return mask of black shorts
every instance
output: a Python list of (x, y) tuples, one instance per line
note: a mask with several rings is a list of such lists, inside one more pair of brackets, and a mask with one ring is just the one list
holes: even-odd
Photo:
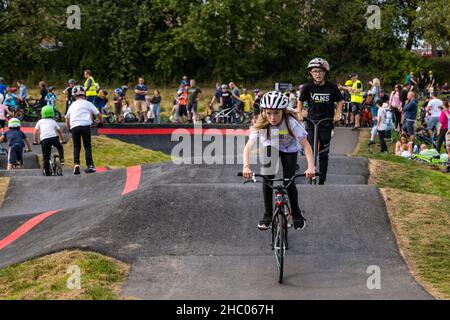
[(359, 103), (352, 102), (351, 105), (351, 110), (354, 115), (360, 115), (361, 113), (361, 104)]
[(8, 163), (13, 165), (17, 163), (18, 163), (21, 165), (23, 165), (23, 147), (22, 147), (19, 145), (14, 145), (9, 148), (8, 157)]
[(188, 103), (188, 105), (187, 109), (189, 113), (194, 112), (192, 113), (197, 113), (197, 111), (198, 103), (196, 102), (191, 102), (193, 103)]
[(0, 120), (0, 128), (5, 128), (6, 126), (6, 120)]
[(115, 110), (115, 114), (118, 115), (120, 115), (122, 112), (122, 107), (120, 106), (115, 105), (114, 110)]
[(179, 105), (178, 112), (179, 116), (181, 117), (186, 116), (186, 117), (188, 116), (187, 109), (186, 105)]

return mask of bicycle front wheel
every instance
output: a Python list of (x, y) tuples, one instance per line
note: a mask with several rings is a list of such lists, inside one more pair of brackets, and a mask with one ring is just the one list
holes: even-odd
[(284, 263), (286, 250), (286, 218), (282, 212), (278, 216), (278, 221), (275, 226), (274, 248), (276, 258), (277, 266), (278, 280), (280, 284), (283, 282)]

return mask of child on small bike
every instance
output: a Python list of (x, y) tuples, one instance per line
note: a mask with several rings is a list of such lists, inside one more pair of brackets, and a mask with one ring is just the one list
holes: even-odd
[(23, 155), (25, 144), (27, 148), (26, 152), (30, 152), (31, 148), (30, 144), (25, 134), (20, 130), (21, 124), (20, 120), (13, 118), (8, 121), (9, 131), (4, 134), (0, 139), (1, 143), (5, 142), (9, 143), (8, 157), (8, 161), (7, 170), (10, 171), (13, 169), (13, 166), (18, 166), (20, 169), (23, 165)]
[(4, 134), (4, 129), (6, 126), (7, 119), (6, 117), (7, 115), (11, 115), (12, 117), (12, 113), (9, 110), (7, 106), (2, 103), (2, 101), (0, 101), (0, 123), (1, 133)]
[(17, 90), (17, 88), (12, 87), (14, 88), (9, 88), (7, 89), (7, 93), (5, 96), (4, 103), (8, 108), (9, 110), (15, 117), (19, 110), (19, 102), (16, 94)]
[[(244, 150), (244, 161), (243, 175), (245, 179), (250, 179), (253, 173), (250, 167), (250, 155), (252, 147), (258, 140), (265, 148), (269, 148), (269, 152), (278, 151), (283, 168), (283, 177), (289, 179), (295, 176), (296, 172), (297, 159), (300, 148), (304, 149), (309, 168), (305, 171), (307, 179), (312, 178), (316, 175), (312, 149), (307, 139), (307, 132), (300, 124), (293, 113), (287, 110), (289, 103), (289, 98), (279, 92), (273, 91), (265, 94), (261, 101), (260, 107), (262, 111), (261, 115), (251, 129), (250, 138)], [(305, 219), (298, 203), (298, 191), (295, 183), (292, 183), (287, 191), (290, 201), (294, 226), (295, 230), (302, 230), (305, 226)], [(268, 230), (272, 221), (273, 201), (273, 192), (271, 188), (264, 184), (263, 191), (265, 210), (264, 216), (258, 226), (261, 231)], [(269, 179), (275, 177), (269, 175)]]
[(50, 166), (50, 162), (51, 152), (53, 145), (58, 151), (61, 165), (65, 164), (64, 163), (64, 150), (62, 144), (64, 144), (64, 137), (60, 128), (57, 123), (54, 119), (54, 110), (52, 106), (45, 106), (41, 111), (42, 119), (36, 124), (34, 134), (34, 143), (39, 145), (39, 140), (42, 147), (43, 158), (44, 164), (44, 169), (46, 176), (51, 176)]

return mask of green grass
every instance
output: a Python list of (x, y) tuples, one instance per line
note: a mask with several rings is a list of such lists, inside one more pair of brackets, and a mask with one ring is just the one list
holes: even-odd
[[(130, 144), (114, 139), (102, 136), (92, 137), (92, 146), (94, 162), (97, 167), (108, 167), (113, 169), (129, 167), (139, 165), (166, 162), (171, 160), (171, 156), (165, 154), (161, 152), (146, 149), (136, 145)], [(71, 168), (74, 164), (73, 159), (73, 144), (71, 140), (65, 147), (65, 167)], [(84, 150), (82, 147), (80, 158), (82, 165), (85, 165)], [(39, 156), (39, 159), (42, 165), (42, 156)]]
[(389, 214), (400, 249), (416, 279), (431, 293), (439, 299), (450, 299), (450, 175), (442, 172), (442, 167), (427, 164), (423, 164), (393, 155), (396, 139), (392, 144), (388, 144), (390, 154), (386, 155), (379, 152), (379, 147), (375, 145), (371, 154), (368, 149), (369, 136), (366, 131), (361, 134), (360, 144), (355, 155), (363, 156), (369, 158), (371, 173), (370, 182), (380, 187), (385, 196)]
[[(71, 252), (65, 251), (59, 253), (18, 264), (0, 270), (0, 299), (5, 300), (114, 300), (121, 299), (119, 292), (128, 274), (129, 267), (119, 261), (94, 253), (89, 253), (78, 251)], [(67, 282), (71, 274), (67, 273), (69, 266), (79, 266), (81, 273), (81, 290), (72, 290), (68, 288)]]
[(383, 161), (390, 164), (385, 170), (381, 170), (378, 174), (377, 183), (381, 188), (393, 188), (415, 193), (444, 196), (450, 199), (450, 175), (442, 172), (443, 166), (424, 164), (394, 155), (395, 144), (398, 139), (398, 134), (396, 134), (392, 143), (388, 143), (389, 154), (380, 154), (378, 145), (374, 145), (372, 154), (369, 151), (367, 145), (369, 139), (363, 141), (360, 149), (357, 155), (371, 159)]

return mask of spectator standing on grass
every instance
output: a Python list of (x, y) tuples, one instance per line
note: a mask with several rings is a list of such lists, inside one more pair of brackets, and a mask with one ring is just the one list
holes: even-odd
[(86, 98), (88, 102), (94, 103), (97, 96), (97, 90), (99, 89), (99, 85), (96, 82), (92, 75), (92, 71), (90, 70), (85, 70), (84, 72), (84, 76), (86, 80), (84, 84), (84, 88), (86, 91)]
[(220, 99), (222, 95), (222, 86), (221, 82), (217, 82), (216, 85), (216, 90), (214, 95), (212, 98), (210, 105), (210, 107), (216, 109), (215, 107), (216, 103), (219, 104), (220, 104)]
[(446, 139), (446, 136), (449, 129), (450, 117), (449, 101), (445, 101), (443, 105), (440, 108), (441, 112), (437, 131), (437, 138), (436, 149), (439, 153), (441, 152), (441, 148), (443, 144)]
[(243, 102), (244, 106), (243, 110), (245, 113), (249, 113), (250, 112), (254, 102), (252, 95), (249, 94), (247, 89), (243, 88), (243, 93), (244, 94), (240, 95), (240, 100)]
[(433, 136), (437, 129), (439, 122), (439, 121), (441, 114), (441, 109), (440, 109), (443, 105), (443, 101), (438, 98), (436, 92), (432, 92), (432, 98), (429, 102), (428, 104), (427, 111), (430, 112), (430, 116), (429, 120), (427, 124), (430, 136), (434, 137)]
[(202, 89), (200, 88), (196, 85), (196, 82), (193, 78), (190, 82), (190, 86), (188, 90), (188, 105), (187, 109), (188, 113), (188, 117), (189, 121), (194, 123), (195, 124), (197, 123), (198, 119), (198, 104), (201, 99), (203, 95)]
[(73, 95), (72, 92), (73, 89), (76, 84), (76, 82), (74, 79), (70, 79), (68, 82), (68, 86), (63, 92), (66, 96), (66, 109), (65, 114), (67, 114), (67, 112), (70, 106), (75, 100)]
[(19, 80), (17, 81), (17, 85), (19, 88), (19, 93), (18, 97), (21, 102), (26, 102), (28, 94), (27, 93), (27, 87), (25, 85), (23, 80)]
[(403, 132), (410, 136), (410, 140), (413, 144), (415, 141), (415, 124), (417, 119), (418, 105), (414, 92), (409, 92), (408, 95), (406, 103), (404, 109), (405, 119), (403, 127)]
[(414, 90), (417, 85), (417, 81), (415, 80), (415, 76), (413, 71), (412, 71), (407, 75), (405, 83), (408, 83), (410, 86), (410, 91), (414, 91)]
[(48, 94), (47, 86), (45, 82), (44, 81), (40, 81), (42, 82), (39, 82), (39, 87), (40, 95), (39, 99), (38, 104), (40, 107), (44, 107), (46, 104), (46, 100), (45, 100)]
[(380, 141), (381, 149), (380, 153), (387, 153), (388, 151), (387, 145), (385, 139), (386, 133), (388, 129), (388, 124), (387, 113), (389, 109), (389, 105), (387, 103), (383, 103), (380, 99), (377, 102), (377, 107), (379, 107), (379, 109), (377, 113), (377, 124), (376, 129), (377, 129)]
[(152, 112), (154, 116), (154, 122), (155, 124), (159, 124), (161, 123), (160, 114), (161, 108), (161, 104), (162, 98), (159, 90), (155, 90), (154, 92), (154, 96), (151, 99)]
[(371, 133), (371, 144), (375, 143), (374, 142), (375, 137), (377, 133), (378, 117), (378, 110), (379, 108), (377, 104), (379, 100), (380, 102), (381, 100), (380, 96), (381, 90), (381, 84), (379, 79), (378, 78), (374, 78), (372, 82), (368, 83), (372, 86), (370, 92), (372, 95), (371, 111), (373, 120), (373, 127)]
[(426, 75), (424, 71), (425, 70), (421, 70), (419, 75), (418, 82), (419, 95), (419, 99), (423, 99), (426, 95), (426, 81), (427, 83)]
[(5, 81), (6, 80), (2, 77), (0, 77), (0, 95), (2, 95), (4, 97), (6, 93), (7, 87), (4, 83)]
[(427, 79), (427, 85), (428, 97), (432, 97), (432, 94), (435, 93), (436, 85), (436, 80), (435, 78), (432, 70), (430, 70)]
[(135, 88), (135, 108), (137, 109), (138, 117), (138, 122), (141, 123), (143, 118), (145, 123), (149, 122), (148, 121), (148, 117), (147, 113), (148, 111), (146, 101), (146, 96), (148, 93), (148, 88), (145, 83), (145, 79), (141, 76), (138, 80), (138, 83)]

